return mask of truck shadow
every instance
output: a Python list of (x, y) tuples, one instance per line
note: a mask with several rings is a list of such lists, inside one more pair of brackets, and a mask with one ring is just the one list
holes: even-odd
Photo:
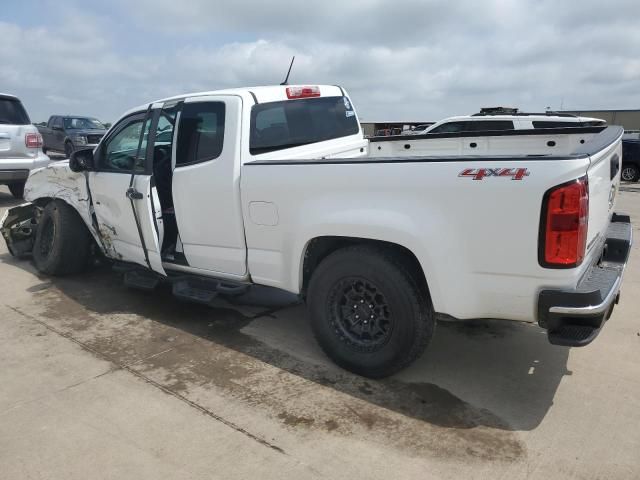
[(9, 208), (20, 204), (26, 202), (23, 200), (14, 198), (9, 192), (7, 187), (0, 185), (0, 208)]
[[(135, 364), (151, 371), (158, 368), (168, 373), (165, 388), (186, 392), (190, 385), (212, 384), (233, 389), (243, 380), (233, 375), (248, 375), (249, 367), (239, 367), (237, 358), (230, 363), (211, 351), (224, 347), (297, 376), (410, 418), (448, 429), (473, 429), (479, 426), (508, 431), (533, 430), (540, 424), (552, 404), (557, 389), (567, 370), (568, 348), (550, 346), (542, 330), (534, 326), (502, 321), (439, 323), (435, 337), (426, 354), (407, 370), (391, 378), (379, 381), (365, 379), (339, 369), (323, 355), (311, 335), (303, 305), (290, 295), (273, 289), (256, 288), (244, 297), (220, 301), (213, 307), (178, 302), (164, 286), (153, 292), (142, 292), (128, 289), (122, 285), (120, 276), (107, 269), (99, 269), (84, 275), (64, 278), (41, 278), (41, 282), (29, 288), (35, 303), (42, 307), (45, 320), (120, 365)], [(33, 272), (32, 264), (2, 254), (0, 260)], [(157, 355), (167, 349), (167, 337), (175, 345), (187, 345), (167, 354)], [(119, 315), (127, 318), (126, 323), (117, 323)]]

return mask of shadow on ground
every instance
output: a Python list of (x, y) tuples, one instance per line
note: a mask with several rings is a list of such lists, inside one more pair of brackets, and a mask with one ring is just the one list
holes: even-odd
[(26, 202), (23, 200), (14, 198), (8, 191), (7, 187), (3, 186), (0, 186), (0, 208), (9, 208), (20, 204)]
[[(480, 426), (509, 431), (533, 430), (543, 419), (551, 405), (560, 381), (567, 373), (568, 348), (551, 346), (540, 329), (534, 326), (502, 321), (440, 322), (433, 341), (426, 354), (407, 370), (392, 378), (380, 381), (371, 381), (348, 373), (334, 366), (320, 352), (309, 331), (303, 306), (291, 295), (273, 289), (257, 287), (244, 296), (220, 302), (214, 307), (183, 303), (173, 297), (168, 288), (162, 287), (153, 292), (142, 292), (124, 287), (119, 276), (106, 267), (80, 276), (63, 278), (40, 278), (42, 283), (29, 287), (36, 301), (45, 306), (44, 316), (58, 323), (72, 335), (81, 335), (84, 330), (94, 328), (88, 341), (92, 348), (119, 364), (147, 362), (149, 367), (179, 370), (187, 363), (198, 363), (199, 368), (174, 376), (168, 387), (176, 390), (185, 389), (188, 383), (221, 383), (219, 375), (226, 376), (239, 368), (211, 354), (212, 347), (223, 346), (315, 383), (323, 385), (375, 405), (436, 426), (455, 429), (471, 429)], [(167, 337), (175, 344), (184, 344), (171, 359), (153, 356), (166, 346)], [(144, 317), (128, 321), (120, 328), (110, 327), (108, 321), (117, 314)], [(34, 272), (31, 262), (14, 260), (9, 254), (2, 254), (0, 261)], [(135, 329), (145, 319), (151, 320), (149, 329), (137, 336)], [(237, 379), (222, 386), (235, 387)]]

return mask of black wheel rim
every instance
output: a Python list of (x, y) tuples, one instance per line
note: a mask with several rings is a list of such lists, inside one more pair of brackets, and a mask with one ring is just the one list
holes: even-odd
[(44, 222), (41, 228), (40, 235), (39, 249), (41, 256), (46, 258), (50, 253), (53, 247), (54, 240), (55, 236), (55, 226), (51, 218), (46, 217), (42, 221)]
[(636, 173), (635, 169), (628, 167), (627, 168), (623, 168), (621, 175), (622, 179), (626, 181), (632, 181), (635, 177)]
[(393, 329), (393, 323), (389, 306), (384, 294), (375, 284), (366, 279), (355, 277), (350, 277), (339, 282), (332, 288), (329, 298), (329, 303), (331, 310), (331, 321), (334, 332), (345, 344), (358, 351), (369, 352), (377, 350), (384, 346), (388, 341)]

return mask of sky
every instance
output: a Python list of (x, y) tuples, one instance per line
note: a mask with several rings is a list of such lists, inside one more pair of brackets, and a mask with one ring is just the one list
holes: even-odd
[(636, 0), (530, 0), (327, 0), (319, 1), (113, 0), (106, 2), (67, 0), (2, 0), (0, 15), (0, 92), (19, 95), (34, 122), (44, 121), (52, 114), (84, 114), (112, 123), (127, 109), (161, 98), (189, 92), (281, 83), (293, 55), (297, 56), (289, 82), (305, 84), (339, 84), (349, 92), (362, 121), (435, 121), (448, 116), (474, 113), (487, 106), (513, 106), (529, 111), (556, 109), (640, 109), (640, 2)]

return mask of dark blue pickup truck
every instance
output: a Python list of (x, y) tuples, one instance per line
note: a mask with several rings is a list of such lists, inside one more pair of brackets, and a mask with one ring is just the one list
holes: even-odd
[(81, 116), (74, 116), (54, 115), (49, 118), (46, 126), (39, 126), (38, 129), (43, 138), (43, 150), (45, 153), (49, 151), (64, 153), (68, 158), (76, 149), (89, 148), (95, 147), (106, 132), (106, 128), (101, 122), (94, 118)]
[(622, 141), (623, 146), (622, 169), (621, 176), (622, 180), (635, 182), (640, 180), (640, 140), (625, 140)]

